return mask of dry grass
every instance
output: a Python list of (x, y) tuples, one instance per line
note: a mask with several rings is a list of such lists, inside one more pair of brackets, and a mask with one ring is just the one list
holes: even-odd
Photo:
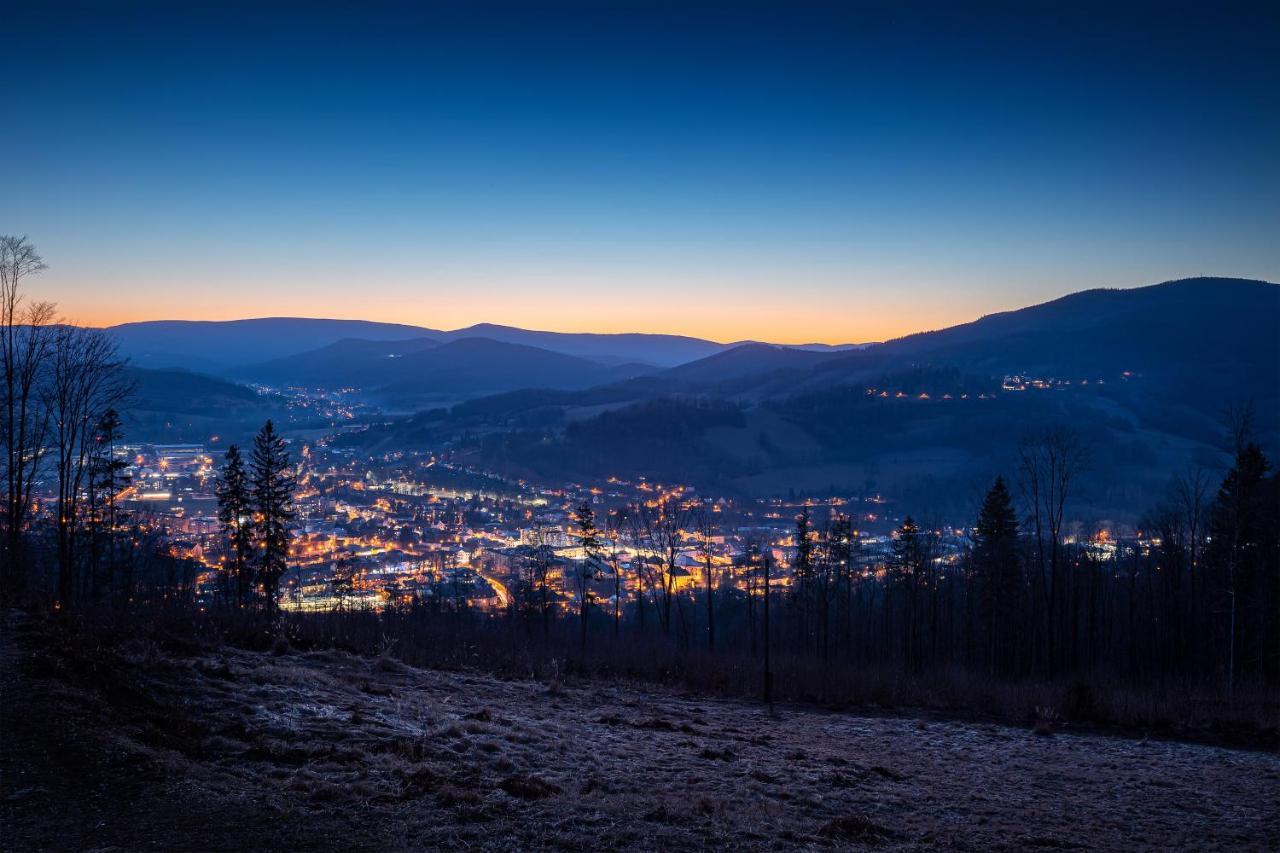
[(334, 848), (647, 849), (870, 847), (881, 849), (984, 849), (1051, 845), (1140, 850), (1209, 847), (1264, 850), (1280, 833), (1280, 815), (1266, 805), (1280, 797), (1280, 759), (1273, 754), (1059, 732), (1052, 738), (1036, 738), (1027, 727), (849, 714), (783, 704), (773, 716), (752, 702), (692, 697), (681, 687), (640, 687), (565, 674), (554, 692), (543, 679), (499, 678), (477, 672), (425, 670), (331, 649), (274, 653), (273, 642), (258, 651), (194, 643), (177, 652), (147, 640), (87, 647), (75, 642), (44, 648), (25, 676), (30, 695), (54, 689), (94, 719), (102, 750), (156, 769), (160, 782), (137, 797), (162, 811), (198, 809), (209, 818), (200, 835), (170, 837), (170, 849), (192, 849), (220, 838), (219, 817), (229, 804), (251, 802), (282, 825), (320, 828)]
[[(1035, 726), (1041, 708), (1055, 709), (1054, 729), (1104, 731), (1270, 749), (1280, 749), (1280, 690), (1254, 684), (1239, 684), (1232, 702), (1221, 696), (1221, 684), (1195, 681), (1133, 684), (1103, 671), (1051, 681), (1039, 680), (1002, 681), (954, 666), (911, 675), (898, 666), (832, 661), (774, 651), (774, 691), (777, 701), (875, 713), (910, 713)], [(762, 681), (760, 658), (730, 649), (711, 654), (699, 648), (682, 650), (658, 635), (598, 633), (583, 655), (571, 624), (556, 624), (548, 641), (522, 623), (463, 616), (395, 612), (380, 615), (372, 613), (314, 614), (291, 621), (287, 628), (293, 642), (309, 648), (336, 647), (362, 654), (380, 653), (387, 642), (394, 642), (397, 657), (411, 665), (444, 669), (483, 670), (502, 677), (539, 679), (555, 694), (567, 676), (611, 682), (624, 681), (670, 686), (706, 695), (748, 699), (759, 697)]]

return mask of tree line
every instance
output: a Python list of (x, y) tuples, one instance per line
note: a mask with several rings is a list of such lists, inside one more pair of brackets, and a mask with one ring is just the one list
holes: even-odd
[[(909, 516), (896, 527), (886, 554), (871, 554), (850, 516), (805, 506), (795, 518), (786, 575), (779, 571), (771, 542), (753, 539), (730, 566), (712, 559), (717, 529), (711, 504), (671, 498), (612, 509), (599, 524), (589, 502), (573, 509), (580, 558), (560, 563), (550, 543), (540, 540), (527, 547), (511, 609), (549, 638), (557, 614), (553, 581), (559, 563), (577, 602), (578, 646), (586, 652), (590, 623), (611, 624), (612, 636), (656, 634), (678, 648), (764, 656), (769, 650), (828, 666), (893, 666), (913, 675), (958, 668), (998, 679), (1055, 679), (1095, 674), (1141, 682), (1192, 678), (1230, 693), (1240, 681), (1280, 685), (1280, 479), (1249, 431), (1246, 416), (1233, 433), (1233, 465), (1216, 486), (1207, 470), (1195, 468), (1172, 478), (1166, 499), (1146, 514), (1140, 536), (1093, 536), (1075, 531), (1067, 512), (1089, 453), (1077, 435), (1065, 426), (1043, 429), (1022, 441), (1012, 477), (997, 476), (986, 492), (958, 553), (944, 548), (940, 529)], [(593, 595), (602, 579), (612, 592), (603, 603)], [(678, 559), (692, 549), (696, 567)], [(624, 558), (623, 544), (638, 556)]]

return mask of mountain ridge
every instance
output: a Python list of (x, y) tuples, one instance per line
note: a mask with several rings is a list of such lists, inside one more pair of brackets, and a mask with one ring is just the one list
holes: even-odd
[[(916, 488), (924, 501), (964, 500), (971, 485), (1017, 468), (1013, 452), (1028, 431), (1067, 422), (1096, 450), (1081, 490), (1108, 512), (1153, 502), (1173, 473), (1191, 465), (1213, 468), (1222, 464), (1228, 409), (1246, 400), (1253, 405), (1259, 441), (1267, 448), (1280, 446), (1280, 287), (1255, 280), (1196, 278), (1131, 289), (1097, 289), (847, 353), (819, 354), (748, 344), (661, 372), (582, 391), (523, 391), (422, 414), (352, 439), (372, 449), (452, 443), (484, 469), (549, 481), (613, 475), (673, 479), (726, 493), (785, 494), (788, 489), (859, 489), (871, 483), (901, 491)], [(1102, 491), (1115, 486), (1101, 471), (1146, 494), (1141, 500)], [(472, 447), (456, 443), (467, 435), (482, 436)]]
[[(106, 327), (127, 357), (140, 367), (156, 369), (177, 368), (229, 374), (243, 372), (244, 368), (309, 352), (348, 339), (390, 342), (429, 338), (441, 342), (480, 337), (500, 342), (531, 346), (614, 365), (638, 362), (661, 367), (673, 367), (742, 345), (745, 341), (726, 343), (684, 335), (640, 332), (609, 333), (530, 330), (484, 322), (451, 330), (376, 321), (296, 317), (264, 317), (229, 320), (156, 320), (132, 322)], [(809, 344), (776, 346), (837, 352), (863, 346), (862, 344)]]

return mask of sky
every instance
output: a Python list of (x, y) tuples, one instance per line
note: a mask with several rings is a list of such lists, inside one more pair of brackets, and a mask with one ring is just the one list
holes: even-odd
[(861, 342), (944, 326), (1093, 287), (1131, 287), (1200, 274), (1280, 280), (1280, 6), (1024, 4), (963, 9), (970, 4), (618, 3), (282, 3), (9, 3), (0, 68), (3, 119), (0, 233), (27, 234), (50, 265), (31, 291), (58, 301), (67, 319), (99, 326), (134, 320), (304, 316), (358, 318), (454, 329), (481, 321), (552, 330), (670, 332), (722, 340)]

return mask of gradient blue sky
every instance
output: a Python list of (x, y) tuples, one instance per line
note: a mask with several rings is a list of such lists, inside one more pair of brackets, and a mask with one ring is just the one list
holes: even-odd
[(4, 115), (0, 232), (30, 235), (51, 266), (35, 287), (80, 322), (280, 315), (349, 317), (455, 327), (481, 321), (563, 330), (678, 332), (714, 338), (836, 342), (880, 339), (1098, 286), (1133, 286), (1202, 273), (1280, 280), (1280, 11), (1072, 4), (1028, 14), (1020, 5), (952, 12), (916, 5), (886, 11), (845, 4), (592, 4), (358, 4), (330, 6), (205, 3), (8, 4), (0, 62)]

